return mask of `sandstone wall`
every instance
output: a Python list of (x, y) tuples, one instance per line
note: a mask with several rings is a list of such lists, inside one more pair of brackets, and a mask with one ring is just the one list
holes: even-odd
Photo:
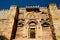
[(50, 4), (49, 7), (50, 14), (51, 14), (54, 27), (55, 31), (54, 32), (57, 40), (60, 40), (60, 12), (58, 10), (56, 5), (52, 4)]
[[(14, 19), (15, 19), (15, 16), (16, 16), (16, 9), (17, 9), (17, 6), (12, 6), (10, 8), (6, 15), (4, 14), (3, 17), (0, 23), (1, 26), (0, 26), (1, 29), (0, 29), (0, 32), (2, 30), (2, 33), (1, 34), (10, 40), (11, 37), (11, 34), (12, 34), (12, 29), (13, 29), (14, 21), (15, 21)], [(4, 18), (6, 17), (6, 19), (3, 19)], [(2, 17), (2, 14), (1, 17)], [(3, 11), (2, 11), (3, 12)], [(3, 33), (3, 34), (2, 33)]]

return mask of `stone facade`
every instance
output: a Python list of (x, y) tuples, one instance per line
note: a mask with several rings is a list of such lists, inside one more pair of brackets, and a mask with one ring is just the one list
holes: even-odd
[[(55, 5), (57, 4), (50, 4), (46, 7), (32, 6), (31, 6), (24, 8), (19, 8), (18, 6), (14, 5), (11, 6), (10, 9), (6, 10), (0, 10), (0, 36), (3, 36), (8, 40), (60, 40), (60, 9), (57, 9), (59, 8)], [(4, 37), (2, 37), (2, 38), (3, 38)]]

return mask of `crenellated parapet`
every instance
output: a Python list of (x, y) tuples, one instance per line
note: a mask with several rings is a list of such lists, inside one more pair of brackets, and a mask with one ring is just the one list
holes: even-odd
[(6, 9), (2, 9), (1, 11), (0, 9), (0, 17), (1, 15), (0, 19), (7, 19), (8, 11), (10, 10)]

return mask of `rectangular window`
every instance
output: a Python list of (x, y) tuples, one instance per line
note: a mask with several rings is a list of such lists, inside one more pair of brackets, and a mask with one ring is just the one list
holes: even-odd
[(35, 38), (35, 28), (30, 28), (30, 32), (29, 35), (30, 33), (30, 38)]

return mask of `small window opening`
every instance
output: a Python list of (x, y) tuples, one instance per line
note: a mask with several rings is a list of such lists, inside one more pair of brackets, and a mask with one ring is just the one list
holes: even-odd
[(46, 21), (49, 21), (49, 18), (47, 18)]
[(21, 23), (18, 24), (19, 27), (23, 27), (23, 24)]
[(45, 19), (40, 19), (43, 20)]
[(30, 26), (35, 26), (36, 24), (36, 23), (32, 21), (32, 22), (29, 23)]
[(42, 24), (42, 27), (49, 27), (49, 23), (46, 22)]
[(47, 14), (43, 12), (42, 12), (42, 14)]

